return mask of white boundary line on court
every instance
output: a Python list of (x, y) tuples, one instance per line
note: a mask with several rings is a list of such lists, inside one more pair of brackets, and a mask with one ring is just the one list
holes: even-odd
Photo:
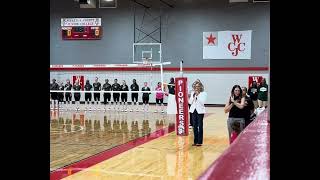
[[(107, 174), (111, 174), (128, 175), (145, 176), (150, 177), (157, 177), (162, 179), (165, 177), (158, 175), (153, 175), (141, 173), (132, 173), (124, 172), (110, 171), (98, 169), (94, 169), (93, 167), (88, 167), (86, 168), (67, 168), (59, 169), (53, 170), (55, 169), (50, 168), (51, 173), (53, 172), (68, 171), (66, 172), (71, 171), (71, 174), (69, 175), (73, 175), (82, 172), (98, 172)], [(71, 169), (72, 170), (79, 170), (79, 172), (72, 173)]]

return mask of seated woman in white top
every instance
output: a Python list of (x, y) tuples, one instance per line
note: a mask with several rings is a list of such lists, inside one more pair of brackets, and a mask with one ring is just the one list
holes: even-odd
[(194, 136), (194, 141), (193, 146), (201, 146), (203, 142), (203, 120), (205, 112), (205, 107), (204, 105), (206, 101), (207, 97), (207, 93), (203, 91), (203, 87), (202, 83), (199, 82), (195, 84), (195, 88), (193, 92), (191, 92), (191, 96), (190, 97), (189, 102), (191, 105), (189, 111), (191, 113), (192, 113), (193, 128)]

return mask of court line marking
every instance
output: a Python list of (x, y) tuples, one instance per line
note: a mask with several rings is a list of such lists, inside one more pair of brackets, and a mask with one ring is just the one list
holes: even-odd
[(175, 124), (169, 124), (169, 126), (161, 129), (159, 129), (154, 132), (144, 136), (138, 138), (128, 142), (124, 144), (119, 145), (107, 150), (103, 151), (91, 156), (60, 168), (56, 169), (56, 170), (51, 172), (50, 175), (50, 179), (52, 180), (56, 180), (64, 178), (71, 175), (70, 170), (70, 169), (74, 169), (76, 170), (71, 173), (73, 174), (77, 172), (81, 171), (101, 162), (111, 158), (122, 153), (148, 142), (156, 139), (174, 131), (175, 131)]
[(142, 173), (135, 173), (123, 172), (113, 171), (109, 171), (101, 169), (85, 168), (74, 168), (70, 169), (63, 169), (59, 171), (63, 171), (67, 172), (71, 170), (71, 172), (71, 174), (75, 174), (73, 173), (72, 172), (73, 171), (75, 170), (78, 171), (86, 170), (88, 172), (96, 172), (108, 174), (123, 175), (132, 175), (141, 176), (154, 177), (163, 178), (163, 176), (157, 175), (153, 175)]

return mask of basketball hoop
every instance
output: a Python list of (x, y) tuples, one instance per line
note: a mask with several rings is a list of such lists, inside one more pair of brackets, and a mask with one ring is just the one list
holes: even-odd
[(152, 62), (151, 59), (147, 58), (142, 58), (142, 64), (145, 66), (152, 66)]

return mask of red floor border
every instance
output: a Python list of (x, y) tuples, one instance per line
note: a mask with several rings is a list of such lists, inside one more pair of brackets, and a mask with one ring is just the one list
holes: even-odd
[(82, 170), (92, 166), (106, 160), (111, 158), (119, 154), (129, 150), (143, 144), (172, 132), (175, 131), (175, 124), (169, 124), (169, 126), (165, 128), (157, 130), (154, 132), (146, 136), (141, 137), (137, 139), (130, 141), (126, 143), (107, 150), (100, 153), (92, 156), (88, 158), (81, 160), (80, 161), (62, 168), (60, 168), (50, 173), (50, 179), (53, 180), (58, 180), (64, 178)]

